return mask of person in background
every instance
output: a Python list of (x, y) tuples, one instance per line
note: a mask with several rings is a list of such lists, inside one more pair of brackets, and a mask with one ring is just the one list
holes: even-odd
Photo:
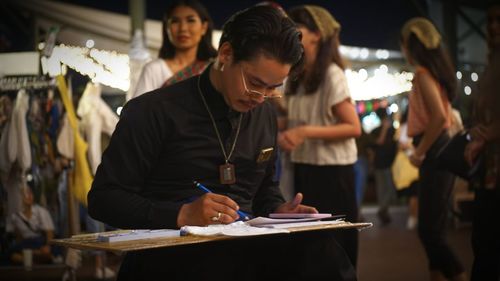
[[(205, 226), (215, 224), (229, 224), (241, 218), (237, 211), (242, 211), (252, 216), (267, 216), (271, 213), (318, 213), (314, 207), (301, 204), (304, 196), (299, 193), (288, 203), (283, 199), (273, 173), (276, 156), (277, 129), (275, 109), (265, 100), (277, 97), (274, 91), (289, 75), (293, 78), (302, 66), (303, 52), (300, 33), (293, 22), (276, 9), (268, 6), (254, 6), (235, 14), (224, 24), (216, 61), (201, 74), (130, 100), (125, 106), (95, 176), (88, 198), (90, 216), (118, 228), (137, 229), (177, 229), (183, 226)], [(342, 248), (337, 244), (330, 231), (270, 236), (259, 239), (237, 239), (220, 243), (208, 243), (128, 252), (121, 265), (117, 280), (156, 280), (160, 276), (172, 280), (357, 280), (354, 268)], [(204, 193), (192, 181), (198, 181), (214, 192)]]
[[(366, 133), (364, 129), (362, 128), (361, 136), (356, 139), (357, 153), (357, 160), (354, 165), (355, 179), (355, 185), (356, 199), (359, 209), (362, 205), (367, 184), (370, 170), (370, 164), (373, 154), (369, 148), (370, 136)], [(364, 220), (361, 214), (359, 216), (360, 220)]]
[(146, 64), (143, 68), (132, 97), (133, 98), (166, 85), (177, 82), (202, 72), (208, 64), (216, 55), (216, 51), (212, 44), (212, 36), (213, 24), (209, 14), (205, 7), (197, 0), (176, 0), (167, 9), (164, 15), (162, 28), (163, 36), (163, 41), (160, 49), (158, 58)]
[(474, 256), (474, 260), (471, 273), (471, 281), (500, 281), (500, 228), (498, 224), (500, 217), (500, 117), (498, 113), (500, 106), (500, 80), (498, 75), (500, 71), (500, 4), (496, 3), (490, 5), (488, 9), (487, 34), (487, 41), (489, 50), (488, 59), (488, 64), (481, 78), (479, 85), (479, 94), (475, 102), (474, 125), (470, 130), (472, 140), (465, 149), (465, 157), (471, 166), (480, 154), (483, 158), (485, 170), (481, 179), (473, 183), (475, 189), (474, 210), (472, 224), (472, 245)]
[(9, 251), (11, 252), (10, 257), (13, 263), (23, 263), (23, 255), (22, 250), (30, 248), (33, 252), (33, 259), (35, 263), (43, 263), (62, 262), (62, 257), (60, 252), (57, 248), (51, 247), (50, 242), (54, 237), (54, 224), (51, 216), (47, 209), (35, 203), (33, 193), (29, 185), (22, 187), (22, 211), (15, 213), (9, 218), (13, 227), (16, 240), (15, 243)]
[(409, 157), (413, 152), (414, 148), (412, 144), (412, 138), (408, 137), (407, 130), (408, 126), (407, 122), (408, 116), (408, 109), (406, 109), (401, 116), (399, 128), (397, 132), (398, 148), (398, 152), (395, 160), (392, 166), (392, 170), (395, 186), (398, 191), (398, 195), (403, 194), (408, 197), (408, 210), (407, 229), (412, 230), (416, 228), (418, 221), (418, 169), (411, 164)]
[(427, 255), (431, 280), (465, 280), (465, 272), (462, 264), (446, 240), (447, 205), (452, 191), (454, 178), (450, 173), (438, 169), (435, 157), (440, 148), (449, 140), (448, 128), (451, 124), (451, 107), (450, 102), (455, 97), (457, 85), (454, 68), (451, 62), (448, 52), (443, 45), (440, 34), (435, 27), (428, 19), (418, 17), (411, 19), (404, 24), (401, 31), (401, 49), (408, 63), (415, 67), (415, 73), (412, 83), (412, 89), (409, 96), (408, 129), (408, 136), (413, 137), (414, 151), (410, 158), (413, 165), (419, 168), (420, 183), (418, 196), (419, 200), (418, 233)]
[(389, 211), (390, 205), (395, 198), (396, 193), (391, 167), (396, 155), (397, 149), (397, 143), (394, 138), (395, 130), (392, 123), (392, 119), (387, 112), (387, 108), (380, 107), (375, 112), (381, 123), (380, 126), (375, 129), (371, 132), (372, 138), (372, 142), (371, 146), (374, 152), (374, 160), (373, 162), (378, 204), (379, 208), (377, 214), (383, 226), (391, 222)]
[[(294, 7), (288, 10), (289, 17), (296, 22), (303, 35), (302, 40), (305, 53), (305, 65), (304, 70), (297, 79), (288, 79), (285, 90), (288, 113), (288, 127), (280, 134), (279, 145), (285, 151), (291, 151), (291, 160), (294, 165), (294, 191), (304, 193), (304, 203), (315, 206), (321, 213), (345, 214), (348, 221), (354, 222), (358, 221), (358, 208), (355, 194), (353, 165), (357, 158), (355, 138), (361, 135), (361, 126), (348, 87), (346, 78), (343, 71), (344, 65), (339, 52), (340, 41), (339, 36), (341, 26), (328, 11), (319, 6), (306, 5)], [(335, 233), (336, 239), (345, 250), (354, 266), (357, 260), (358, 238), (356, 230), (343, 230)]]

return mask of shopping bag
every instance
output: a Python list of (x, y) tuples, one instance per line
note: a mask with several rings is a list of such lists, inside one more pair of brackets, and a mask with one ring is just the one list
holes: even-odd
[(409, 158), (405, 152), (400, 149), (397, 153), (394, 161), (391, 168), (392, 170), (393, 179), (396, 190), (401, 190), (405, 188), (409, 187), (412, 182), (417, 180), (419, 176), (419, 173), (417, 168), (411, 164)]

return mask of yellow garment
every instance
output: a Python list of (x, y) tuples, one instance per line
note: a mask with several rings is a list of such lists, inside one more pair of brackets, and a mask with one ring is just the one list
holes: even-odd
[(401, 149), (397, 154), (395, 159), (392, 165), (392, 172), (394, 184), (397, 190), (401, 190), (405, 188), (409, 187), (412, 182), (418, 179), (419, 175), (418, 169), (410, 163), (408, 156)]
[(403, 41), (405, 45), (411, 33), (415, 34), (419, 41), (428, 49), (435, 49), (439, 47), (441, 42), (441, 35), (433, 24), (428, 20), (424, 18), (420, 17), (416, 17), (407, 21), (403, 27), (401, 31)]
[(78, 121), (73, 104), (68, 97), (68, 90), (63, 76), (58, 76), (57, 79), (59, 91), (66, 111), (69, 122), (74, 134), (74, 147), (75, 151), (74, 154), (75, 164), (73, 176), (73, 185), (71, 189), (75, 198), (86, 206), (87, 204), (87, 195), (91, 187), (93, 179), (86, 155), (87, 148), (88, 146), (78, 131)]

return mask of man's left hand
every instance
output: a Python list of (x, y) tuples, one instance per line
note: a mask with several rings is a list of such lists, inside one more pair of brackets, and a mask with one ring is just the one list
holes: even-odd
[(303, 197), (302, 193), (297, 193), (295, 197), (292, 201), (284, 203), (278, 207), (275, 211), (277, 213), (318, 213), (318, 211), (313, 207), (300, 204), (302, 202), (303, 198)]

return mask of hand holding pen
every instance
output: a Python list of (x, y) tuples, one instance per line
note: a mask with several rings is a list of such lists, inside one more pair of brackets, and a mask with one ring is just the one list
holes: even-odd
[[(250, 219), (250, 216), (244, 212), (238, 209), (236, 212), (238, 213), (239, 217), (238, 221), (239, 220), (241, 220), (245, 221)], [(213, 192), (200, 183), (196, 181), (194, 181), (195, 186), (197, 187), (206, 193), (211, 193)], [(218, 215), (211, 218), (214, 221), (219, 221), (222, 214), (223, 213), (219, 212), (216, 214)]]
[(182, 205), (178, 213), (177, 222), (178, 228), (186, 225), (199, 226), (205, 226), (211, 224), (228, 224), (240, 219), (240, 214), (238, 214), (239, 208), (238, 204), (233, 200), (227, 196), (218, 194), (205, 190), (200, 187), (195, 187), (196, 185), (192, 188), (198, 188), (206, 193), (191, 202)]

